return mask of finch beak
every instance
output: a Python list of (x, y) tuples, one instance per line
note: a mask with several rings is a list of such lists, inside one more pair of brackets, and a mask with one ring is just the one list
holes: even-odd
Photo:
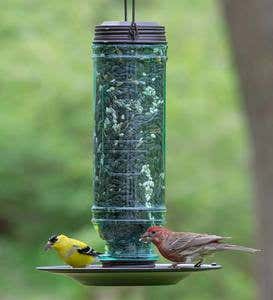
[(151, 237), (146, 233), (144, 233), (139, 240), (140, 241), (146, 243), (150, 242), (151, 241)]
[(52, 248), (52, 244), (49, 242), (47, 242), (44, 248), (45, 251), (47, 251), (51, 249)]

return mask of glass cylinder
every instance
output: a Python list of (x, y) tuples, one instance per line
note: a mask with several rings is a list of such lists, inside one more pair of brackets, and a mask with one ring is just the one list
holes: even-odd
[[(122, 41), (117, 37), (117, 33), (111, 34), (110, 43), (103, 35), (104, 41), (99, 40), (98, 33), (93, 44), (95, 121), (94, 148), (95, 157), (94, 162), (94, 202), (92, 207), (93, 215), (93, 222), (101, 237), (106, 243), (106, 253), (100, 258), (106, 262), (125, 262), (148, 263), (157, 259), (151, 245), (143, 243), (139, 239), (149, 226), (164, 224), (165, 206), (164, 200), (165, 182), (165, 99), (166, 77), (166, 58), (167, 44), (158, 37), (149, 41), (141, 32), (141, 28), (146, 31), (157, 26), (162, 29), (159, 25), (151, 23), (139, 23), (139, 38), (135, 41), (130, 41), (127, 34), (128, 23), (123, 22), (116, 24), (102, 24), (115, 32), (120, 26), (126, 33), (127, 42)], [(113, 38), (119, 40), (114, 43)]]

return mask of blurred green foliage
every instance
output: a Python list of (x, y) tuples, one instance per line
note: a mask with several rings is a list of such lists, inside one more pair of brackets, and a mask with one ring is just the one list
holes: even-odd
[[(59, 260), (54, 253), (45, 254), (41, 247), (51, 233), (62, 232), (89, 241), (95, 247), (102, 251), (103, 243), (97, 236), (91, 225), (91, 210), (92, 193), (91, 186), (92, 166), (90, 162), (92, 158), (91, 134), (93, 117), (91, 107), (91, 72), (90, 45), (94, 25), (106, 20), (122, 20), (122, 1), (112, 0), (47, 1), (41, 0), (13, 0), (0, 2), (0, 42), (0, 91), (1, 99), (0, 122), (0, 147), (1, 151), (0, 176), (1, 184), (0, 239), (1, 278), (0, 282), (1, 300), (26, 299), (120, 299), (127, 300), (181, 298), (188, 300), (217, 300), (253, 300), (255, 295), (255, 286), (252, 274), (253, 260), (251, 256), (238, 254), (222, 254), (217, 256), (217, 261), (225, 265), (222, 271), (198, 274), (173, 287), (143, 288), (85, 288), (68, 279), (35, 271), (35, 266), (41, 265), (58, 264)], [(210, 0), (173, 1), (151, 0), (138, 0), (137, 5), (137, 17), (142, 20), (155, 20), (166, 25), (169, 39), (167, 125), (167, 192), (168, 226), (176, 230), (185, 230), (215, 233), (234, 237), (234, 242), (253, 246), (253, 213), (248, 163), (249, 153), (247, 130), (242, 108), (239, 99), (238, 86), (228, 42), (227, 32), (217, 2)]]

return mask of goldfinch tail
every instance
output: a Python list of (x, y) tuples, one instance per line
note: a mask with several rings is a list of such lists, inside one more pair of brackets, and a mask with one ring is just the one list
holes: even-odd
[(97, 252), (93, 250), (92, 255), (95, 257), (99, 257), (97, 256), (104, 254), (100, 252)]

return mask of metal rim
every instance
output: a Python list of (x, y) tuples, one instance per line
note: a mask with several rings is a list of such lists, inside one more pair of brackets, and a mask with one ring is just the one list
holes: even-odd
[(217, 270), (222, 268), (221, 265), (213, 264), (205, 264), (200, 266), (202, 267), (197, 268), (192, 264), (182, 264), (177, 268), (171, 268), (171, 264), (157, 264), (153, 267), (149, 267), (145, 266), (141, 267), (134, 266), (103, 267), (100, 265), (93, 265), (89, 267), (83, 268), (74, 268), (67, 266), (55, 266), (41, 267), (37, 267), (37, 270), (58, 273), (131, 273), (138, 272), (136, 273), (157, 272), (197, 272), (202, 271)]

